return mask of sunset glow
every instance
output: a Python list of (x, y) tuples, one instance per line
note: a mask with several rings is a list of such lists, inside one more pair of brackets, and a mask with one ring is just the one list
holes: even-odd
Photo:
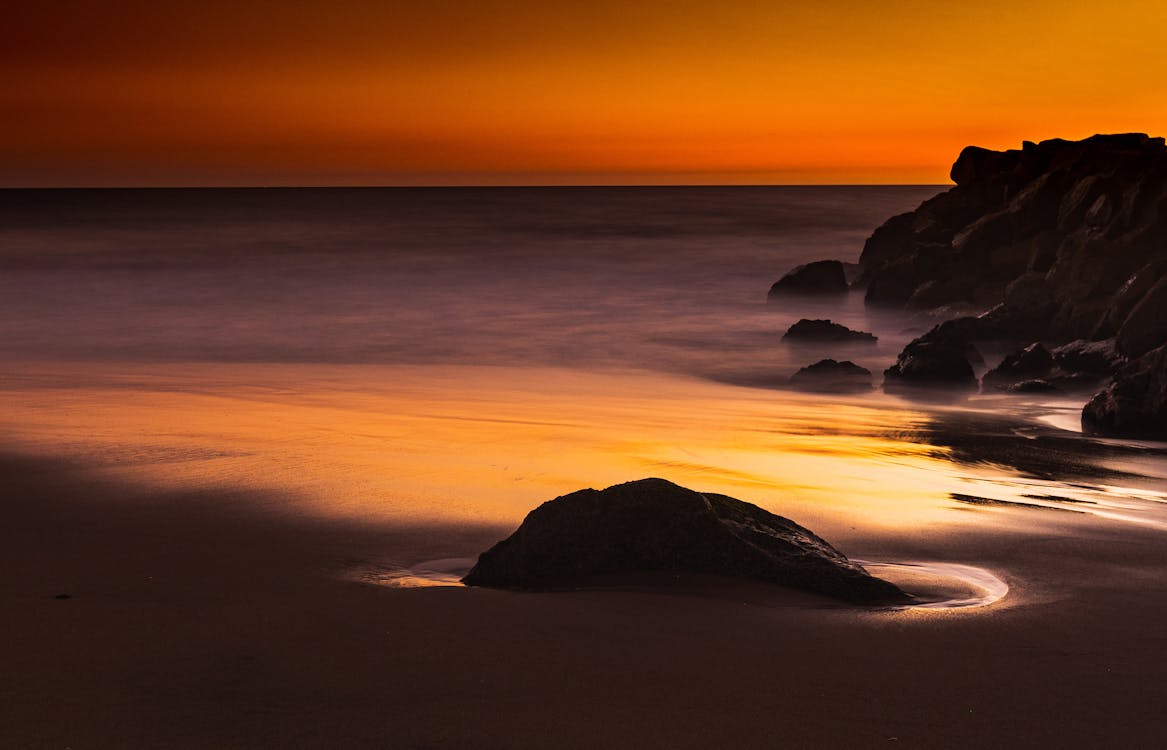
[[(94, 461), (113, 477), (169, 489), (234, 487), (275, 494), (283, 512), (404, 523), (447, 522), (514, 526), (538, 502), (588, 486), (603, 487), (631, 476), (660, 476), (688, 486), (744, 497), (845, 540), (861, 522), (866, 530), (938, 527), (974, 520), (949, 501), (949, 493), (974, 491), (1013, 498), (1034, 488), (992, 481), (996, 474), (951, 469), (936, 448), (904, 438), (927, 418), (891, 398), (864, 397), (831, 405), (831, 424), (822, 424), (822, 402), (796, 395), (766, 405), (748, 388), (729, 393), (716, 384), (637, 373), (586, 374), (555, 369), (254, 365), (246, 369), (220, 365), (145, 368), (121, 365), (80, 389), (22, 390), (21, 382), (65, 382), (78, 376), (70, 367), (20, 369), (5, 392), (14, 406), (0, 422), (0, 428), (37, 450), (56, 450), (77, 460)], [(474, 393), (460, 393), (462, 382), (475, 382)], [(904, 434), (888, 434), (888, 423), (898, 424)], [(306, 382), (329, 383), (324, 389), (304, 388)]]
[(0, 114), (6, 134), (0, 145), (0, 185), (788, 183), (941, 183), (961, 146), (1013, 147), (1025, 138), (1082, 137), (1098, 131), (1161, 131), (1167, 120), (1166, 82), (1157, 75), (1167, 11), (1159, 2), (1120, 2), (1116, 5), (986, 2), (971, 10), (918, 2), (814, 4), (696, 3), (472, 3), (459, 0), (418, 4), (349, 1), (321, 4), (214, 1), (178, 9), (153, 3), (66, 2), (15, 11), (0, 58)]

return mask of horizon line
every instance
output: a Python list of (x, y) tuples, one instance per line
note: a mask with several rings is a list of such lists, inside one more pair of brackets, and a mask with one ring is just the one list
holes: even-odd
[(859, 183), (586, 183), (572, 184), (550, 183), (512, 184), (464, 184), (432, 185), (391, 184), (381, 185), (343, 184), (265, 185), (260, 184), (230, 185), (219, 184), (197, 185), (152, 185), (148, 184), (118, 185), (23, 185), (0, 186), (0, 191), (15, 190), (31, 191), (39, 190), (278, 190), (346, 189), (355, 190), (410, 189), (432, 190), (455, 189), (581, 189), (644, 188), (678, 189), (691, 188), (785, 188), (872, 187), (953, 187), (953, 182), (941, 183), (913, 182), (905, 183), (891, 182), (885, 183), (863, 182)]

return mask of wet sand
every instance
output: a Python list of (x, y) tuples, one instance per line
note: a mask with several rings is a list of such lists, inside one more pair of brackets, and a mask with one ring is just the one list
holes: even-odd
[(313, 517), (265, 515), (266, 499), (223, 490), (168, 495), (95, 475), (79, 465), (10, 455), (2, 460), (0, 619), (0, 746), (18, 748), (393, 748), (986, 747), (1152, 747), (1163, 740), (1167, 675), (1167, 549), (1158, 530), (1086, 515), (970, 505), (964, 513), (993, 514), (1003, 523), (941, 535), (865, 531), (835, 542), (850, 556), (871, 561), (933, 560), (983, 565), (1010, 583), (1009, 596), (989, 608), (945, 611), (862, 611), (768, 586), (710, 579), (628, 583), (617, 589), (531, 594), (447, 587), (404, 589), (365, 584), (349, 573), (390, 548), (403, 559), (454, 557), (488, 545), (510, 529), (488, 526), (433, 527), (365, 526)]

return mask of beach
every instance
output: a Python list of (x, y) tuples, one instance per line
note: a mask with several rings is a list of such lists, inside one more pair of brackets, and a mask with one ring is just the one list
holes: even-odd
[[(539, 594), (453, 587), (391, 588), (343, 576), (362, 557), (405, 546), (449, 554), (491, 543), (498, 529), (442, 530), (280, 520), (246, 510), (248, 497), (137, 493), (60, 462), (9, 456), (5, 459), (3, 736), (8, 747), (595, 747), (862, 747), (901, 743), (916, 747), (1153, 746), (1161, 735), (1166, 663), (1163, 654), (1165, 556), (1159, 532), (1020, 509), (997, 511), (1027, 530), (1007, 533), (871, 538), (844, 551), (889, 559), (970, 559), (1004, 574), (1011, 592), (1000, 604), (979, 610), (865, 611), (762, 584), (704, 579), (630, 582), (615, 589)], [(1059, 517), (1035, 525), (1033, 515)]]
[[(848, 357), (878, 373), (933, 320), (866, 309), (858, 297), (767, 305), (765, 289), (789, 267), (819, 256), (853, 260), (874, 223), (930, 194), (927, 188), (703, 189), (682, 190), (504, 191), (104, 191), (10, 195), (3, 233), (0, 410), (0, 597), (0, 746), (20, 748), (843, 747), (1155, 747), (1164, 730), (1167, 551), (1167, 450), (1162, 443), (1083, 437), (1077, 422), (1084, 396), (968, 392), (923, 400), (876, 390), (852, 395), (801, 393), (783, 387), (794, 370), (824, 356)], [(637, 574), (582, 589), (527, 593), (458, 586), (455, 578), (542, 502), (585, 487), (600, 488), (645, 476), (739, 498), (807, 526), (847, 555), (940, 607), (866, 608), (762, 583), (697, 575)], [(793, 346), (780, 337), (797, 318), (829, 317), (880, 336), (876, 344)]]

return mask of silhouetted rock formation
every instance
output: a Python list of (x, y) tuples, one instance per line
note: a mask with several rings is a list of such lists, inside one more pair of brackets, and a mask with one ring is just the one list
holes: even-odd
[(872, 380), (870, 371), (850, 361), (837, 361), (833, 359), (824, 359), (797, 371), (790, 379), (791, 386), (799, 390), (826, 393), (854, 393), (872, 390)]
[(1129, 134), (1095, 137), (1078, 142), (1051, 140), (1037, 144), (1026, 142), (1021, 150), (995, 152), (973, 147), (965, 148), (950, 172), (956, 187), (925, 202), (915, 211), (892, 218), (871, 235), (861, 257), (869, 302), (907, 304), (919, 293), (933, 295), (926, 307), (962, 301), (993, 305), (1004, 301), (1007, 286), (1026, 276), (1024, 297), (1038, 308), (1049, 293), (1048, 323), (1055, 338), (1106, 338), (1116, 332), (1107, 321), (1112, 296), (1150, 262), (1162, 256), (1162, 239), (1167, 225), (1167, 151), (1163, 139)]
[(959, 305), (989, 309), (996, 326), (1018, 344), (1041, 341), (1047, 344), (1115, 339), (1118, 357), (1106, 362), (1106, 372), (1077, 370), (1054, 357), (1066, 385), (1111, 375), (1124, 359), (1130, 362), (1113, 388), (1100, 395), (1083, 416), (1095, 430), (1112, 434), (1149, 434), (1163, 415), (1156, 411), (1154, 396), (1138, 389), (1154, 387), (1151, 353), (1167, 343), (1167, 149), (1164, 139), (1139, 134), (1098, 135), (1078, 142), (1054, 139), (999, 153), (971, 146), (961, 152), (950, 174), (957, 186), (923, 203), (917, 210), (888, 219), (867, 241), (860, 259), (867, 303), (923, 308)]
[(974, 388), (977, 384), (973, 364), (981, 364), (983, 360), (973, 341), (978, 338), (986, 338), (991, 327), (978, 318), (959, 318), (939, 325), (907, 345), (893, 365), (885, 371), (885, 389), (920, 386), (944, 386), (966, 388)]
[(1027, 380), (1031, 381), (1049, 374), (1055, 364), (1054, 357), (1039, 341), (1009, 354), (994, 368), (986, 372), (982, 380), (983, 387), (995, 386), (1004, 387)]
[(1057, 367), (1066, 373), (1094, 376), (1097, 380), (1114, 374), (1122, 362), (1122, 357), (1117, 353), (1113, 339), (1092, 342), (1080, 339), (1055, 348), (1051, 352)]
[(484, 553), (463, 580), (468, 585), (525, 589), (551, 589), (606, 582), (605, 577), (641, 571), (693, 572), (757, 579), (829, 595), (852, 603), (885, 604), (909, 602), (910, 598), (892, 584), (872, 576), (807, 529), (746, 502), (718, 494), (695, 492), (661, 479), (644, 479), (599, 490), (586, 489), (548, 501), (529, 513), (517, 531)]
[(1163, 439), (1167, 437), (1167, 344), (1153, 350), (1126, 365), (1116, 374), (1112, 383), (1098, 394), (1085, 406), (1082, 416), (1083, 427), (1086, 432), (1105, 435), (1112, 434)]
[(841, 294), (849, 291), (843, 264), (836, 260), (824, 260), (798, 266), (772, 285), (767, 297), (772, 298), (786, 294)]
[(1048, 381), (1043, 379), (1031, 379), (1014, 383), (1008, 386), (1007, 391), (1014, 393), (1054, 393), (1061, 392), (1061, 389)]
[(812, 319), (801, 319), (788, 329), (784, 335), (783, 340), (795, 342), (853, 343), (876, 343), (877, 337), (870, 333), (853, 330), (829, 320)]

